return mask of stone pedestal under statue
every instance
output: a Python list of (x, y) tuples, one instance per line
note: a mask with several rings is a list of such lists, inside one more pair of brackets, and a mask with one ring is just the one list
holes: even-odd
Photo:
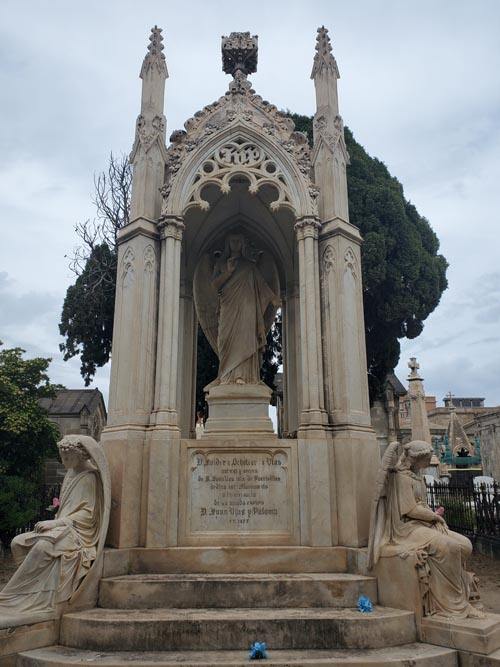
[(249, 438), (253, 439), (265, 437), (276, 438), (272, 421), (269, 416), (269, 405), (272, 391), (265, 385), (246, 384), (242, 385), (220, 385), (210, 389), (207, 396), (207, 401), (209, 408), (209, 416), (206, 422), (202, 439), (212, 438)]

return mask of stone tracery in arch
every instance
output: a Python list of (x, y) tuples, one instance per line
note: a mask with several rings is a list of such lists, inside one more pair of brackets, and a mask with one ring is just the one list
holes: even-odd
[(281, 206), (294, 210), (293, 197), (287, 184), (285, 176), (277, 161), (261, 146), (242, 137), (225, 142), (214, 150), (211, 155), (201, 162), (195, 176), (190, 196), (185, 210), (198, 205), (202, 210), (208, 210), (210, 205), (203, 197), (202, 192), (205, 187), (211, 184), (217, 186), (223, 194), (228, 194), (231, 190), (231, 180), (237, 177), (244, 177), (249, 183), (249, 193), (256, 194), (265, 184), (274, 187), (278, 194), (277, 198), (270, 203), (270, 209), (276, 212)]

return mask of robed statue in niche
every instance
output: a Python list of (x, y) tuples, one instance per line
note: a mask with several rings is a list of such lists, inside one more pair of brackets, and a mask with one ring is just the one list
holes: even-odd
[(258, 250), (242, 232), (236, 231), (227, 234), (223, 242), (223, 250), (207, 253), (201, 259), (194, 274), (194, 292), (197, 314), (204, 333), (219, 359), (219, 370), (217, 378), (206, 389), (219, 385), (230, 385), (259, 384), (262, 357), (266, 344), (266, 336), (271, 327), (280, 304), (278, 271), (272, 257), (263, 250)]

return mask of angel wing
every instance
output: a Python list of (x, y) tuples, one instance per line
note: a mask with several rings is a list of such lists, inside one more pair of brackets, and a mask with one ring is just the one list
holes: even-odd
[(390, 443), (385, 451), (380, 464), (376, 481), (375, 489), (371, 507), (368, 550), (368, 569), (371, 570), (378, 560), (380, 551), (381, 539), (383, 533), (385, 521), (385, 497), (387, 490), (387, 483), (390, 470), (396, 465), (398, 449), (400, 443), (397, 441)]
[(213, 269), (213, 262), (209, 253), (205, 253), (201, 258), (196, 267), (193, 281), (194, 297), (197, 316), (206, 337), (215, 353), (219, 356), (217, 348), (218, 316), (217, 312), (218, 302), (218, 297), (217, 292), (212, 283)]
[(81, 584), (72, 595), (68, 604), (73, 606), (83, 591), (88, 589), (91, 584), (100, 578), (101, 573), (100, 566), (108, 528), (111, 503), (111, 484), (109, 468), (107, 461), (102, 448), (91, 436), (79, 436), (83, 445), (90, 455), (92, 463), (95, 465), (100, 475), (102, 487), (102, 505), (101, 520), (95, 560)]

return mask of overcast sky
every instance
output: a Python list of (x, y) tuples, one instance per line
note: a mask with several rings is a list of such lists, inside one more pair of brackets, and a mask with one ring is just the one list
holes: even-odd
[[(52, 356), (50, 378), (71, 388), (82, 387), (78, 360), (64, 363), (59, 350), (58, 322), (66, 289), (74, 280), (65, 257), (77, 242), (73, 225), (93, 216), (92, 198), (94, 173), (106, 168), (110, 152), (130, 152), (140, 101), (139, 73), (152, 25), (162, 26), (169, 74), (166, 90), (167, 137), (199, 109), (224, 94), (230, 80), (221, 70), (220, 37), (234, 30), (259, 34), (259, 71), (250, 77), (257, 92), (280, 108), (314, 114), (314, 89), (310, 74), (318, 25), (329, 28), (341, 76), (339, 87), (341, 115), (368, 153), (381, 159), (404, 186), (405, 195), (430, 222), (441, 242), (441, 251), (449, 262), (449, 287), (418, 340), (405, 341), (397, 374), (406, 385), (408, 357), (417, 356), (427, 392), (441, 400), (450, 389), (456, 396), (483, 396), (489, 406), (500, 404), (500, 267), (499, 263), (500, 159), (500, 6), (499, 0), (361, 0), (255, 1), (251, 3), (199, 0), (188, 2), (111, 0), (62, 1), (0, 0), (0, 114), (0, 338), (8, 346), (22, 346), (31, 355)], [(109, 369), (102, 369), (94, 382), (107, 397)]]

